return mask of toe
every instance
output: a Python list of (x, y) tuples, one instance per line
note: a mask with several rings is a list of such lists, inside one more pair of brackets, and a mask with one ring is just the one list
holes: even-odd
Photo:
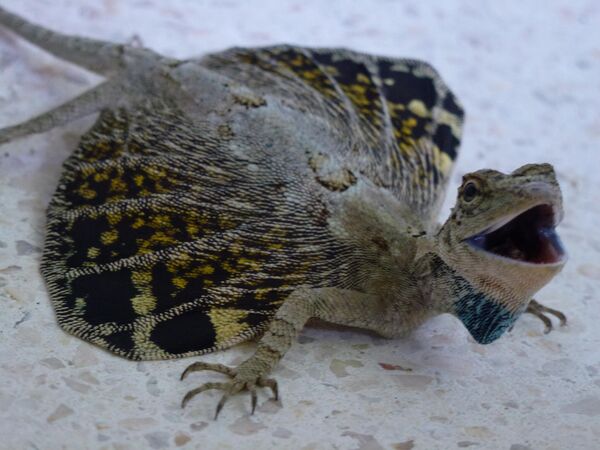
[(544, 334), (548, 334), (553, 328), (552, 322), (551, 321), (548, 317), (541, 313), (536, 315), (544, 324), (545, 325)]
[(265, 378), (260, 378), (257, 383), (258, 386), (263, 387), (267, 387), (271, 389), (273, 393), (274, 400), (278, 402), (279, 398), (278, 384), (276, 380), (272, 378), (264, 379)]
[(547, 308), (547, 312), (553, 315), (557, 318), (558, 318), (560, 322), (560, 326), (565, 326), (567, 322), (567, 319), (565, 315), (560, 311), (549, 308)]
[(184, 408), (189, 401), (194, 397), (199, 394), (205, 391), (212, 389), (223, 389), (221, 390), (227, 389), (228, 383), (206, 383), (201, 386), (192, 390), (188, 391), (182, 400), (181, 407)]
[(216, 408), (215, 417), (214, 415), (214, 420), (217, 420), (218, 416), (220, 413), (224, 405), (228, 399), (229, 397), (229, 393), (226, 392), (221, 398)]
[(180, 378), (182, 380), (186, 378), (188, 374), (193, 372), (207, 370), (218, 372), (233, 377), (235, 376), (235, 369), (229, 367), (221, 364), (215, 364), (203, 362), (195, 362), (187, 367), (182, 374)]
[(256, 408), (257, 402), (257, 394), (255, 389), (253, 387), (250, 391), (251, 397), (251, 414), (254, 414)]

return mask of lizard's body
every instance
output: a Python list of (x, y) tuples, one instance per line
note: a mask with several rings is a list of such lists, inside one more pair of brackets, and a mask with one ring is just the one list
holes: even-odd
[(463, 112), (456, 99), (431, 67), (418, 61), (382, 58), (344, 50), (307, 49), (281, 46), (262, 49), (234, 49), (197, 60), (181, 61), (165, 58), (149, 50), (60, 35), (28, 23), (0, 8), (0, 23), (50, 52), (108, 77), (105, 82), (68, 103), (27, 122), (0, 130), (0, 143), (55, 126), (100, 110), (101, 116), (70, 159), (49, 210), (49, 230), (41, 266), (62, 328), (125, 357), (136, 359), (176, 358), (221, 349), (263, 333), (256, 353), (236, 369), (202, 363), (194, 363), (183, 373), (209, 368), (232, 376), (229, 383), (208, 383), (187, 394), (183, 402), (211, 387), (226, 390), (217, 414), (228, 395), (247, 389), (256, 403), (256, 386), (277, 389), (275, 381), (266, 377), (310, 318), (372, 330), (387, 338), (404, 335), (435, 314), (450, 313), (458, 316), (479, 343), (495, 341), (526, 309), (550, 324), (544, 312), (563, 315), (530, 300), (562, 267), (566, 258), (553, 229), (562, 216), (561, 194), (551, 165), (527, 165), (508, 175), (486, 169), (466, 175), (450, 218), (441, 227), (435, 223), (460, 138)]

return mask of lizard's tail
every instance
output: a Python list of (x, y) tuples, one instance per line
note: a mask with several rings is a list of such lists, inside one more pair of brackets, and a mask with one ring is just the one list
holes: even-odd
[(94, 72), (104, 75), (109, 75), (123, 68), (125, 64), (124, 57), (126, 46), (97, 40), (61, 34), (31, 23), (12, 13), (0, 7), (0, 24), (37, 46), (60, 58), (76, 64)]

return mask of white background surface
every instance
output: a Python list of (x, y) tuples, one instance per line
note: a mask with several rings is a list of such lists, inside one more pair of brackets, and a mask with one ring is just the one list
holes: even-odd
[[(565, 269), (537, 298), (568, 313), (569, 326), (544, 336), (541, 322), (531, 316), (522, 318), (511, 333), (488, 346), (477, 345), (458, 321), (448, 316), (434, 319), (405, 340), (387, 341), (352, 331), (307, 329), (273, 374), (280, 380), (283, 407), (260, 397), (256, 415), (249, 416), (250, 398), (241, 395), (228, 403), (217, 422), (211, 421), (219, 393), (204, 393), (182, 411), (178, 405), (185, 391), (219, 375), (197, 374), (180, 383), (177, 376), (192, 360), (136, 363), (121, 359), (63, 333), (57, 326), (38, 268), (44, 233), (44, 210), (58, 179), (61, 164), (94, 118), (87, 118), (50, 132), (0, 147), (0, 448), (146, 448), (439, 449), (597, 449), (600, 441), (600, 233), (600, 1), (378, 1), (366, 2), (269, 0), (260, 2), (228, 1), (2, 0), (1, 5), (49, 28), (123, 43), (137, 35), (146, 46), (170, 56), (189, 57), (233, 46), (258, 46), (284, 42), (312, 46), (340, 46), (392, 56), (422, 58), (435, 66), (466, 107), (467, 119), (462, 148), (447, 204), (451, 204), (462, 173), (486, 166), (507, 172), (529, 161), (554, 163), (564, 192), (566, 215), (560, 231), (571, 258)], [(12, 124), (57, 105), (98, 82), (99, 78), (53, 58), (0, 29), (0, 126)], [(203, 359), (236, 365), (253, 350), (250, 344)], [(412, 372), (384, 369), (379, 363), (412, 368)]]

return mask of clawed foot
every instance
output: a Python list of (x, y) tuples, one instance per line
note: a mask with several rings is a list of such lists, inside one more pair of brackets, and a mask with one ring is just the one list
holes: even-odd
[(219, 389), (225, 391), (217, 406), (214, 419), (216, 420), (225, 403), (229, 397), (242, 391), (247, 391), (251, 394), (252, 414), (255, 410), (257, 402), (256, 387), (266, 387), (271, 389), (274, 396), (273, 398), (276, 402), (279, 398), (277, 380), (254, 375), (250, 370), (243, 371), (243, 365), (238, 368), (231, 368), (221, 364), (214, 364), (202, 362), (197, 362), (188, 366), (181, 375), (181, 380), (185, 379), (188, 374), (197, 371), (208, 370), (218, 372), (228, 376), (233, 380), (226, 382), (209, 382), (189, 391), (184, 397), (181, 404), (182, 408), (195, 396), (205, 391), (213, 389)]
[(558, 318), (560, 322), (560, 326), (566, 325), (567, 319), (565, 315), (561, 312), (557, 310), (547, 307), (532, 299), (529, 304), (525, 312), (532, 314), (539, 318), (545, 324), (545, 328), (544, 333), (547, 334), (554, 328), (550, 319), (547, 315), (548, 314), (552, 315)]

